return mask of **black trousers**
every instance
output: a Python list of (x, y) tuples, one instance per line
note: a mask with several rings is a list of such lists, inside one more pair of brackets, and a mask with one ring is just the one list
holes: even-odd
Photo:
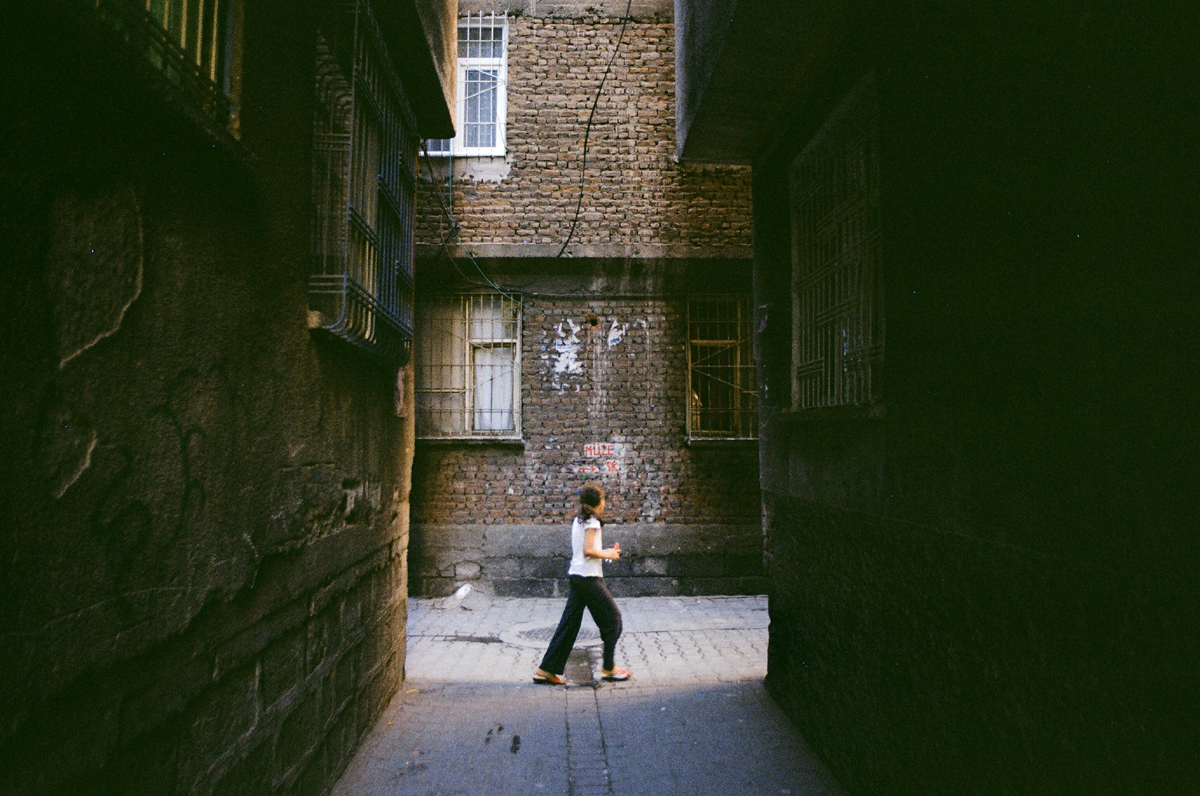
[(587, 608), (598, 627), (603, 641), (603, 665), (605, 670), (613, 670), (615, 645), (622, 631), (622, 620), (620, 612), (601, 577), (569, 576), (569, 594), (567, 603), (555, 633), (539, 667), (544, 671), (561, 675), (580, 629), (584, 608)]

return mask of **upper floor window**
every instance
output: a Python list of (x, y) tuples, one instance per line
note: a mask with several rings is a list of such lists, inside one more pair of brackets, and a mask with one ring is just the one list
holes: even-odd
[(187, 101), (219, 129), (236, 133), (236, 121), (233, 117), (234, 67), (238, 23), (237, 0), (92, 0), (98, 16), (132, 47), (139, 51), (172, 87), (171, 91)]
[(883, 321), (879, 296), (881, 235), (876, 103), (873, 82), (868, 77), (842, 102), (791, 166), (790, 183), (793, 253), (793, 405), (797, 409), (868, 405), (878, 398), (875, 378), (883, 352)]
[(758, 398), (756, 374), (752, 351), (752, 321), (751, 300), (748, 296), (690, 297), (688, 304), (688, 435), (690, 439), (756, 439), (758, 424)]
[(418, 305), (416, 367), (417, 435), (426, 438), (519, 438), (521, 434), (520, 399), (520, 342), (521, 320), (520, 305), (507, 295), (487, 294), (423, 297)]
[[(342, 5), (352, 24), (337, 25), (331, 38), (318, 34), (313, 159), (315, 272), (310, 278), (310, 324), (398, 365), (407, 360), (413, 332), (413, 224), (416, 159), (418, 144), (414, 118), (367, 0)], [(349, 75), (342, 64), (353, 66)]]
[(461, 156), (501, 156), (505, 154), (505, 130), (507, 67), (507, 23), (504, 14), (485, 14), (471, 14), (459, 20), (458, 34), (457, 107), (456, 111), (457, 135), (452, 139), (434, 139), (427, 142), (429, 154)]

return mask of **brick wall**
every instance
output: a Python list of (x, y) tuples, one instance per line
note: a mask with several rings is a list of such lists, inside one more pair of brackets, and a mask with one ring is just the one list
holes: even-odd
[[(500, 593), (552, 594), (565, 573), (570, 550), (569, 524), (576, 510), (575, 492), (584, 481), (598, 480), (608, 491), (606, 542), (622, 541), (623, 560), (605, 569), (615, 590), (627, 594), (761, 591), (761, 543), (756, 445), (752, 442), (690, 447), (686, 440), (686, 298), (527, 298), (524, 321), (522, 377), (523, 446), (421, 442), (414, 465), (413, 590), (424, 594), (445, 594), (461, 581), (483, 581)], [(556, 345), (578, 340), (579, 373), (560, 372)]]
[[(468, 252), (496, 283), (519, 292), (525, 305), (522, 372), (523, 446), (423, 442), (414, 463), (413, 593), (444, 594), (465, 580), (510, 594), (554, 594), (565, 575), (576, 490), (585, 480), (598, 479), (610, 490), (608, 540), (622, 540), (624, 559), (606, 569), (614, 590), (628, 594), (762, 591), (757, 451), (753, 441), (722, 447), (688, 446), (686, 439), (686, 296), (702, 280), (708, 292), (749, 293), (750, 173), (745, 167), (683, 167), (675, 162), (674, 33), (669, 2), (637, 3), (598, 102), (590, 131), (581, 211), (567, 256), (556, 260), (580, 201), (580, 168), (588, 116), (620, 35), (625, 3), (518, 3), (509, 19), (506, 157), (428, 161), (422, 165), (417, 237), (428, 257), (418, 262), (418, 292), (455, 288), (477, 293), (483, 283)], [(581, 371), (570, 375), (556, 371), (556, 345), (575, 335)], [(443, 203), (461, 227), (449, 244), (458, 266), (437, 255), (449, 227)]]
[[(630, 21), (596, 108), (589, 139), (582, 205), (573, 244), (650, 244), (730, 247), (750, 245), (750, 175), (749, 168), (684, 166), (675, 163), (674, 28), (670, 21), (650, 18)], [(510, 17), (509, 25), (507, 157), (455, 164), (452, 208), (463, 244), (563, 244), (578, 205), (584, 135), (592, 105), (621, 30), (620, 19), (581, 14), (573, 17)], [(438, 190), (450, 206), (445, 159), (434, 158), (421, 168), (424, 194), (418, 208), (417, 240), (436, 245), (445, 237), (449, 225), (432, 190)], [(432, 170), (437, 189), (428, 182)]]

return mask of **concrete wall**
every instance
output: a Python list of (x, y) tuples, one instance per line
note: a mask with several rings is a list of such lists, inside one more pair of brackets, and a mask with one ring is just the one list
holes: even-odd
[[(756, 295), (771, 306), (759, 339), (765, 395), (761, 467), (772, 586), (768, 687), (852, 794), (1180, 794), (1192, 791), (1200, 775), (1194, 746), (1200, 702), (1193, 672), (1197, 657), (1196, 430), (1189, 375), (1200, 360), (1195, 332), (1197, 233), (1186, 208), (1196, 206), (1195, 153), (1184, 146), (1182, 68), (1189, 43), (1171, 12), (1131, 15), (1090, 5), (1069, 11), (1028, 6), (1011, 16), (930, 2), (918, 13), (880, 11), (846, 36), (809, 91), (794, 98), (795, 113), (775, 150), (759, 151), (755, 165)], [(789, 410), (790, 263), (786, 166), (866, 70), (874, 70), (879, 93), (886, 344), (874, 419)]]
[(245, 4), (240, 142), (205, 134), (181, 98), (162, 86), (141, 60), (81, 15), (5, 11), (0, 24), (10, 80), (0, 107), (0, 251), (5, 262), (0, 457), (0, 793), (207, 794), (326, 793), (403, 676), (407, 585), (406, 558), (413, 430), (410, 405), (397, 412), (394, 372), (310, 336), (306, 324), (311, 218), (309, 183), (316, 8), (314, 3)]

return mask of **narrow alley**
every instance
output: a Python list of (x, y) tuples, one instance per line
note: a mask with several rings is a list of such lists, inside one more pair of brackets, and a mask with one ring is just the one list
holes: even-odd
[(764, 597), (645, 597), (620, 600), (626, 629), (617, 647), (618, 661), (635, 673), (630, 681), (609, 684), (599, 681), (599, 634), (587, 617), (566, 671), (567, 688), (532, 684), (530, 677), (557, 622), (562, 600), (486, 598), (473, 591), (464, 598), (410, 600), (409, 653), (405, 686), (389, 705), (334, 790), (335, 796), (403, 796), (409, 794), (544, 794), (548, 796), (599, 796), (708, 794), (834, 796), (842, 792), (765, 689), (768, 600)]
[[(1200, 121), (1186, 98), (1200, 93), (1200, 2), (741, 0), (5, 0), (0, 14), (0, 712), (0, 796), (743, 796), (1196, 796), (1200, 779), (1200, 422), (1187, 374), (1200, 371)], [(625, 618), (615, 661), (603, 659), (595, 624), (541, 661), (574, 576), (600, 571)], [(533, 684), (535, 666), (557, 667), (566, 660), (567, 687)], [(607, 601), (597, 604), (611, 656), (616, 624)], [(601, 666), (632, 669), (630, 681), (600, 683)]]

